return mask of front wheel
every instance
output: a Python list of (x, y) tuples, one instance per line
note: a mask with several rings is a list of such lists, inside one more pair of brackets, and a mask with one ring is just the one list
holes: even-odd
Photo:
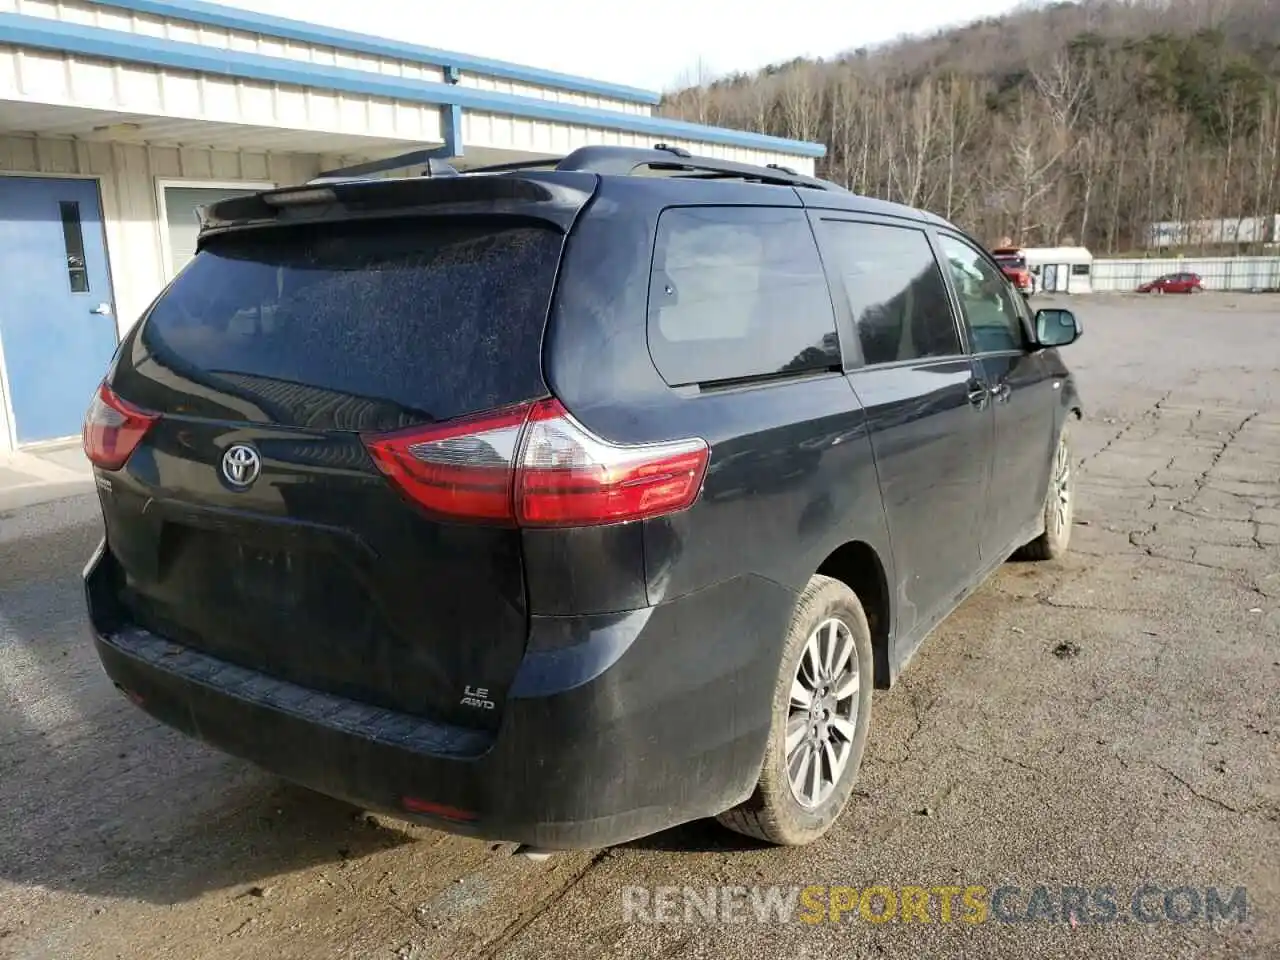
[(874, 670), (870, 629), (860, 600), (848, 586), (831, 578), (815, 574), (801, 594), (789, 628), (773, 700), (773, 718), (759, 780), (752, 797), (717, 818), (733, 831), (778, 845), (798, 846), (814, 842), (828, 831), (847, 804), (860, 767), (869, 728)]
[(1068, 430), (1064, 426), (1055, 454), (1050, 473), (1050, 479), (1045, 501), (1043, 519), (1044, 529), (1040, 536), (1023, 547), (1019, 553), (1023, 558), (1031, 560), (1050, 560), (1059, 558), (1067, 552), (1071, 535), (1074, 510), (1074, 478)]

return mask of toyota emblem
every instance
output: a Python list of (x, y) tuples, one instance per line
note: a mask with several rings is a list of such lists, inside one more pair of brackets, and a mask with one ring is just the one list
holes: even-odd
[(221, 467), (224, 478), (232, 487), (247, 488), (256, 480), (261, 470), (261, 457), (254, 448), (246, 444), (235, 444), (227, 448), (222, 458)]

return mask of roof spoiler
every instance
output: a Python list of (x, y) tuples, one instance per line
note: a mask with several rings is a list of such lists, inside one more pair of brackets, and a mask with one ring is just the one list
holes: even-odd
[(385, 218), (389, 216), (481, 213), (542, 219), (566, 230), (593, 193), (595, 182), (587, 177), (576, 183), (517, 177), (470, 177), (449, 175), (429, 178), (331, 179), (222, 199), (199, 209), (201, 236), (228, 230), (277, 224)]

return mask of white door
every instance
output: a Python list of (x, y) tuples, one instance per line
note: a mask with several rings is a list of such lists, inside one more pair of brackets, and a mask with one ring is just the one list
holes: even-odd
[(256, 192), (253, 188), (166, 186), (163, 188), (169, 253), (168, 274), (170, 278), (176, 275), (194, 255), (199, 229), (198, 208), (229, 197), (247, 195)]

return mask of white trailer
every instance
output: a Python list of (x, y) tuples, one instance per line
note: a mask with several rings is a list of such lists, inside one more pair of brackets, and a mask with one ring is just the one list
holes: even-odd
[(1023, 248), (1022, 253), (1034, 278), (1034, 293), (1078, 293), (1085, 294), (1093, 292), (1091, 278), (1094, 257), (1090, 251), (1082, 247), (1053, 247), (1049, 248)]

